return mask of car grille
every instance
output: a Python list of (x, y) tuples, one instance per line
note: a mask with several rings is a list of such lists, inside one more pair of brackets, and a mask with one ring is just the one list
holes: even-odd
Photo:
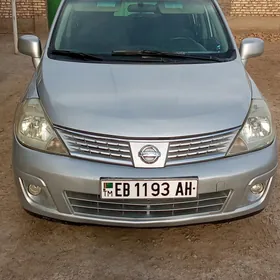
[(227, 190), (227, 191), (214, 192), (210, 193), (200, 194), (198, 198), (168, 199), (140, 200), (102, 200), (99, 195), (81, 193), (69, 191), (66, 191), (66, 196), (72, 210), (75, 215), (88, 216), (101, 216), (125, 218), (138, 218), (147, 219), (185, 215), (206, 214), (221, 211), (231, 191)]
[(167, 160), (167, 164), (177, 163), (177, 164), (181, 163), (192, 162), (210, 159), (211, 158), (223, 157), (228, 150), (231, 143), (237, 132), (236, 130), (232, 130), (224, 132), (204, 136), (196, 137), (192, 137), (178, 140), (170, 142)]
[(129, 142), (127, 141), (106, 137), (102, 137), (86, 133), (82, 133), (70, 130), (63, 129), (59, 128), (58, 130), (61, 136), (65, 142), (71, 154), (71, 155), (84, 158), (106, 162), (116, 163), (128, 165), (132, 165), (132, 160)]
[[(132, 156), (130, 146), (130, 142), (135, 141), (143, 141), (143, 145), (146, 141), (152, 142), (156, 140), (152, 139), (140, 140), (134, 139), (118, 138), (110, 136), (101, 136), (94, 134), (72, 130), (56, 126), (57, 130), (69, 149), (71, 155), (78, 157), (104, 162), (121, 164), (133, 166)], [(169, 147), (166, 165), (173, 165), (191, 162), (195, 162), (217, 158), (224, 157), (238, 130), (237, 128), (231, 130), (199, 136), (156, 139), (157, 142), (161, 141), (169, 143)]]

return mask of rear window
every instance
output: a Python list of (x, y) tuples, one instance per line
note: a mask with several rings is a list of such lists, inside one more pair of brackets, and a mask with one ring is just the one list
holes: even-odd
[(84, 0), (66, 0), (62, 9), (55, 27), (51, 42), (52, 48), (58, 50), (68, 50), (86, 53), (103, 54), (109, 55), (116, 50), (140, 50), (145, 49), (170, 52), (177, 52), (220, 55), (222, 57), (226, 57), (232, 48), (230, 39), (215, 6), (211, 0), (154, 1), (106, 1)]

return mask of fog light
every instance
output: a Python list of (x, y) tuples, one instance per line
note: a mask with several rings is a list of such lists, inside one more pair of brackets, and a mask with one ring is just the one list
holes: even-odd
[(255, 184), (257, 185), (253, 185), (251, 188), (251, 192), (254, 194), (258, 194), (262, 193), (264, 189), (264, 185), (262, 184)]
[(28, 187), (28, 191), (31, 195), (36, 196), (40, 194), (42, 189), (40, 186), (35, 186), (37, 185), (30, 184)]

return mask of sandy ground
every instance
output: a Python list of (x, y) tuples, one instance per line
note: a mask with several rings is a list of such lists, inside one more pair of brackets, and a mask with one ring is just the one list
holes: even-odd
[[(33, 72), (32, 63), (28, 57), (12, 55), (12, 36), (0, 35), (0, 182), (0, 279), (31, 279), (109, 279), (121, 280), (130, 279), (177, 279), (232, 279), (280, 279), (280, 231), (279, 178), (268, 208), (263, 212), (256, 216), (228, 223), (202, 225), (164, 229), (127, 229), (91, 226), (66, 225), (32, 217), (22, 210), (17, 199), (13, 182), (11, 167), (11, 140), (13, 115), (17, 103), (23, 94)], [(280, 125), (280, 41), (276, 42), (267, 42), (265, 54), (261, 57), (250, 61), (247, 68), (270, 103), (276, 123)], [(269, 41), (277, 41), (269, 37)]]

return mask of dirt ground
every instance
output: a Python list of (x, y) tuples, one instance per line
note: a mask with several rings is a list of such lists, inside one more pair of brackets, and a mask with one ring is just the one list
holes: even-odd
[[(180, 280), (195, 279), (255, 279), (280, 279), (280, 207), (279, 174), (272, 198), (267, 209), (259, 215), (233, 222), (159, 229), (127, 229), (96, 226), (85, 226), (67, 225), (34, 218), (21, 209), (14, 188), (11, 166), (11, 139), (13, 115), (17, 103), (23, 94), (33, 72), (32, 62), (28, 57), (13, 55), (12, 35), (0, 35), (0, 177), (0, 279), (6, 280), (13, 279), (35, 280), (40, 279), (100, 279), (113, 280), (172, 279)], [(275, 35), (266, 35), (266, 50), (264, 55), (249, 62), (248, 69), (269, 102), (280, 134), (280, 42)]]

